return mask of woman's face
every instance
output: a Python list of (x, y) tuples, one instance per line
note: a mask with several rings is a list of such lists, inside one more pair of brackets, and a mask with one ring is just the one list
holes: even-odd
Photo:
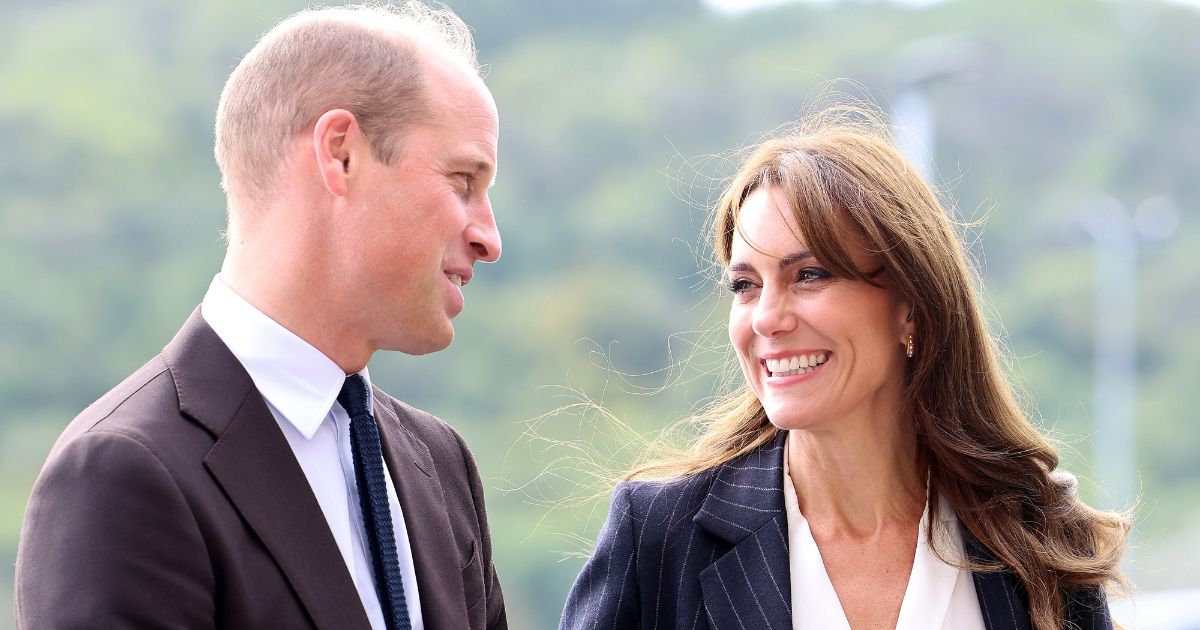
[[(770, 422), (784, 429), (818, 429), (848, 422), (877, 420), (898, 414), (906, 360), (903, 344), (912, 327), (906, 320), (911, 308), (890, 291), (862, 281), (835, 277), (811, 255), (787, 207), (774, 203), (777, 190), (760, 188), (749, 195), (743, 203), (733, 239), (727, 279), (734, 295), (729, 317), (729, 334), (747, 382), (762, 403)], [(857, 244), (846, 243), (856, 267), (869, 273), (882, 266), (878, 259)]]

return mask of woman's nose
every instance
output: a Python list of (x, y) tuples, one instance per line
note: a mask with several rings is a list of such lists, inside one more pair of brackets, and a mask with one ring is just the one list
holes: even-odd
[(755, 333), (762, 337), (771, 338), (785, 334), (795, 329), (798, 320), (786, 291), (774, 291), (764, 287), (753, 315), (752, 326)]

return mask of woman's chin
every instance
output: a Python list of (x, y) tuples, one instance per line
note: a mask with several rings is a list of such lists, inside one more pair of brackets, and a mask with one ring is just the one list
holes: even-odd
[(775, 426), (780, 429), (789, 431), (796, 430), (811, 430), (821, 428), (821, 423), (809, 417), (792, 414), (779, 414), (773, 415), (768, 411), (768, 420)]

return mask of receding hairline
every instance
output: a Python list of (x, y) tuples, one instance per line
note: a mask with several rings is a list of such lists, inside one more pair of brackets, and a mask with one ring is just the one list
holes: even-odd
[[(469, 40), (456, 42), (458, 49), (444, 39), (438, 37), (420, 22), (403, 13), (396, 13), (384, 7), (392, 6), (368, 4), (305, 9), (282, 19), (266, 32), (255, 45), (255, 49), (262, 47), (272, 39), (281, 37), (300, 27), (321, 23), (338, 23), (358, 27), (392, 40), (395, 44), (404, 46), (415, 53), (416, 57), (427, 63), (429, 54), (443, 53), (447, 58), (459, 61), (474, 74), (479, 75), (480, 71), (473, 42)], [(402, 7), (424, 6), (414, 2), (408, 2)]]
[[(341, 107), (350, 110), (370, 132), (372, 147), (385, 162), (395, 154), (405, 128), (430, 120), (433, 92), (430, 77), (435, 66), (454, 68), (468, 77), (482, 78), (470, 29), (452, 11), (411, 1), (401, 5), (355, 5), (306, 9), (282, 19), (262, 35), (234, 69), (222, 92), (216, 120), (216, 157), (230, 206), (262, 202), (274, 192), (285, 157), (284, 143), (312, 125), (324, 112)], [(395, 75), (384, 51), (393, 47), (404, 71)], [(316, 49), (305, 58), (305, 42), (312, 42)], [(321, 93), (334, 95), (322, 104)]]
[[(428, 107), (430, 101), (429, 78), (437, 70), (439, 62), (444, 62), (463, 70), (469, 75), (482, 79), (481, 67), (478, 62), (473, 42), (469, 40), (457, 48), (406, 15), (394, 13), (389, 9), (392, 5), (363, 4), (334, 7), (309, 8), (283, 18), (260, 38), (251, 52), (267, 47), (270, 40), (288, 35), (293, 31), (310, 25), (337, 24), (359, 28), (378, 36), (412, 55), (420, 74), (416, 93), (419, 100)], [(428, 122), (428, 115), (412, 119), (409, 124)], [(300, 129), (309, 128), (323, 112), (319, 112)], [(425, 4), (410, 1), (401, 6), (407, 9)]]

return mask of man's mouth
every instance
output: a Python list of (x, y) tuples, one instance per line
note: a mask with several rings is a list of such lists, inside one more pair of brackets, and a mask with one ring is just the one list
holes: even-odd
[(811, 373), (828, 360), (830, 353), (822, 352), (809, 353), (776, 359), (764, 359), (760, 362), (766, 368), (769, 377), (783, 377)]
[(459, 287), (462, 287), (466, 283), (464, 280), (462, 275), (453, 273), (446, 273), (448, 279), (454, 284)]

